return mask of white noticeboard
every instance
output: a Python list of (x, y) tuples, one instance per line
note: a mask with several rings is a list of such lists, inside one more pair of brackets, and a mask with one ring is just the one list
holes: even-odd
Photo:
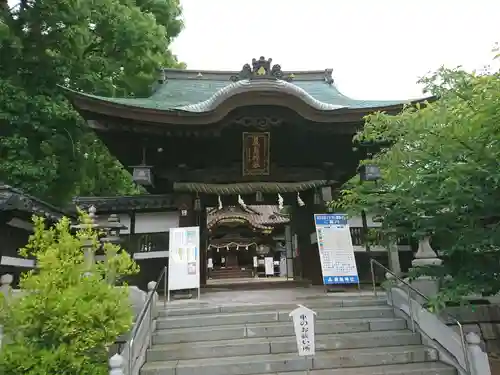
[(169, 246), (168, 279), (168, 300), (170, 300), (170, 291), (176, 290), (193, 289), (198, 289), (198, 299), (200, 296), (200, 234), (199, 227), (185, 227), (183, 228), (171, 228), (169, 235)]
[(296, 338), (298, 354), (300, 356), (315, 356), (315, 318), (316, 312), (302, 305), (298, 305), (296, 309), (292, 311), (289, 315), (293, 320), (294, 330)]
[(315, 214), (314, 217), (316, 229), (317, 239), (324, 285), (349, 284), (359, 284), (359, 278), (354, 253), (351, 235), (347, 221), (347, 215), (343, 214)]
[(274, 275), (274, 259), (271, 257), (265, 257), (264, 262), (265, 260), (265, 272), (266, 276), (269, 275)]

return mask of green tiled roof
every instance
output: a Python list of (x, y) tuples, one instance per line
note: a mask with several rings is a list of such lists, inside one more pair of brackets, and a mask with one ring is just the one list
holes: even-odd
[(45, 216), (49, 220), (54, 222), (60, 220), (63, 216), (67, 216), (71, 218), (75, 216), (61, 209), (39, 199), (23, 192), (23, 191), (5, 184), (0, 181), (0, 211), (21, 211), (31, 215)]
[[(255, 89), (259, 86), (266, 86), (266, 81), (252, 81), (244, 80), (236, 82), (231, 82), (226, 74), (218, 76), (214, 74), (209, 78), (198, 78), (188, 71), (183, 74), (178, 74), (174, 79), (168, 79), (166, 83), (158, 84), (155, 92), (149, 98), (108, 98), (84, 94), (84, 95), (97, 99), (129, 106), (169, 111), (178, 111), (201, 112), (214, 108), (208, 108), (216, 102), (217, 98), (233, 90)], [(340, 93), (335, 84), (328, 84), (325, 80), (297, 79), (290, 83), (285, 81), (268, 81), (267, 85), (281, 86), (288, 90), (294, 91), (296, 96), (300, 97), (316, 108), (322, 110), (332, 110), (340, 108), (347, 108), (356, 109), (384, 107), (394, 105), (403, 104), (410, 101), (398, 100), (388, 101), (360, 100), (352, 99)]]

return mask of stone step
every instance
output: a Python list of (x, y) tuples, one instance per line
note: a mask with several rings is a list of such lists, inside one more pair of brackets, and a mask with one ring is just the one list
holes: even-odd
[(214, 279), (233, 278), (248, 278), (252, 277), (253, 273), (253, 269), (244, 269), (246, 270), (238, 269), (222, 269), (220, 270), (212, 270), (210, 274), (210, 278)]
[(252, 375), (299, 371), (361, 367), (437, 361), (437, 352), (433, 349), (417, 345), (409, 346), (355, 349), (319, 352), (312, 358), (300, 357), (296, 354), (284, 354), (262, 355), (196, 359), (159, 362), (147, 362), (141, 371), (141, 375)]
[[(298, 350), (294, 335), (284, 337), (271, 337), (265, 338), (261, 337), (231, 340), (208, 341), (163, 345), (154, 346), (148, 352), (147, 361), (164, 361), (221, 357), (258, 355), (288, 353), (294, 353)], [(399, 331), (387, 331), (352, 333), (329, 335), (316, 335), (316, 351), (321, 351), (366, 348), (380, 346), (382, 342), (384, 346), (415, 345), (421, 344), (421, 336), (406, 329)]]
[[(186, 343), (200, 341), (207, 341), (240, 339), (252, 337), (273, 337), (294, 336), (293, 324), (289, 321), (287, 322), (276, 322), (252, 324), (225, 325), (217, 327), (202, 327), (158, 330), (154, 333), (153, 340), (153, 344), (163, 344)], [(375, 331), (398, 330), (402, 330), (407, 327), (406, 320), (398, 318), (367, 318), (361, 319), (333, 320), (335, 321), (321, 320), (317, 321), (315, 325), (315, 332), (317, 335), (324, 334), (333, 334)]]
[[(269, 304), (249, 304), (231, 305), (215, 306), (201, 303), (196, 305), (186, 306), (178, 305), (174, 307), (168, 307), (165, 309), (160, 309), (159, 314), (160, 317), (180, 316), (188, 316), (219, 313), (229, 313), (263, 311), (292, 310), (297, 307), (297, 303)], [(319, 308), (348, 307), (387, 306), (387, 298), (364, 298), (340, 299), (333, 297), (325, 297), (325, 298), (312, 301), (299, 301), (298, 303), (302, 304), (314, 310)]]
[(242, 272), (238, 272), (228, 273), (227, 274), (223, 273), (217, 274), (210, 277), (211, 280), (222, 280), (229, 279), (227, 280), (234, 279), (247, 279), (252, 277), (252, 273), (243, 271)]
[[(222, 313), (210, 315), (178, 316), (158, 318), (157, 323), (157, 329), (164, 329), (211, 326), (233, 325), (235, 324), (258, 323), (284, 321), (290, 321), (289, 313), (291, 309), (284, 311), (270, 312), (266, 311), (258, 312), (230, 313)], [(316, 320), (350, 319), (369, 318), (387, 318), (394, 317), (394, 313), (392, 308), (388, 306), (369, 306), (365, 307), (351, 307), (324, 309), (316, 309)]]
[(423, 363), (417, 363), (375, 366), (351, 368), (304, 371), (284, 372), (261, 375), (457, 375), (457, 371), (453, 368), (445, 364), (437, 362), (425, 362)]

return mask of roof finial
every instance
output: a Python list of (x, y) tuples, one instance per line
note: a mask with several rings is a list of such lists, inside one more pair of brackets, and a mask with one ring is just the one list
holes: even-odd
[(242, 69), (237, 75), (233, 75), (230, 79), (234, 82), (241, 80), (264, 79), (270, 79), (279, 80), (283, 79), (284, 74), (283, 73), (280, 64), (271, 65), (273, 59), (269, 58), (267, 59), (262, 56), (259, 59), (253, 58), (251, 64), (245, 64)]
[(278, 193), (278, 209), (279, 211), (283, 210), (284, 206), (284, 200), (282, 196)]
[(244, 201), (241, 196), (242, 195), (238, 195), (238, 203), (241, 207), (245, 209), (246, 207), (246, 205)]
[(301, 199), (300, 194), (301, 193), (297, 192), (297, 203), (299, 207), (301, 207), (305, 206), (305, 202)]

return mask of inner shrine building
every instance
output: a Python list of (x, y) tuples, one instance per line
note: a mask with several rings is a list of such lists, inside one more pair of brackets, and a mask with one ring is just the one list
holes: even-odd
[[(318, 249), (312, 235), (315, 231), (313, 213), (325, 213), (325, 203), (333, 199), (340, 186), (358, 172), (359, 162), (366, 157), (366, 149), (353, 147), (352, 137), (364, 126), (364, 116), (377, 111), (396, 115), (408, 101), (380, 101), (352, 99), (342, 94), (335, 85), (331, 69), (308, 71), (285, 71), (271, 60), (260, 57), (243, 66), (240, 71), (218, 71), (163, 69), (149, 98), (122, 98), (100, 97), (66, 89), (68, 99), (110, 151), (133, 175), (135, 181), (145, 186), (150, 194), (169, 196), (175, 204), (179, 218), (179, 226), (201, 226), (201, 285), (207, 281), (206, 263), (209, 243), (216, 243), (207, 224), (208, 216), (225, 207), (275, 206), (287, 208), (287, 229), (283, 243), (296, 260), (301, 276), (317, 285), (322, 283)], [(257, 219), (249, 227), (259, 230)]]

